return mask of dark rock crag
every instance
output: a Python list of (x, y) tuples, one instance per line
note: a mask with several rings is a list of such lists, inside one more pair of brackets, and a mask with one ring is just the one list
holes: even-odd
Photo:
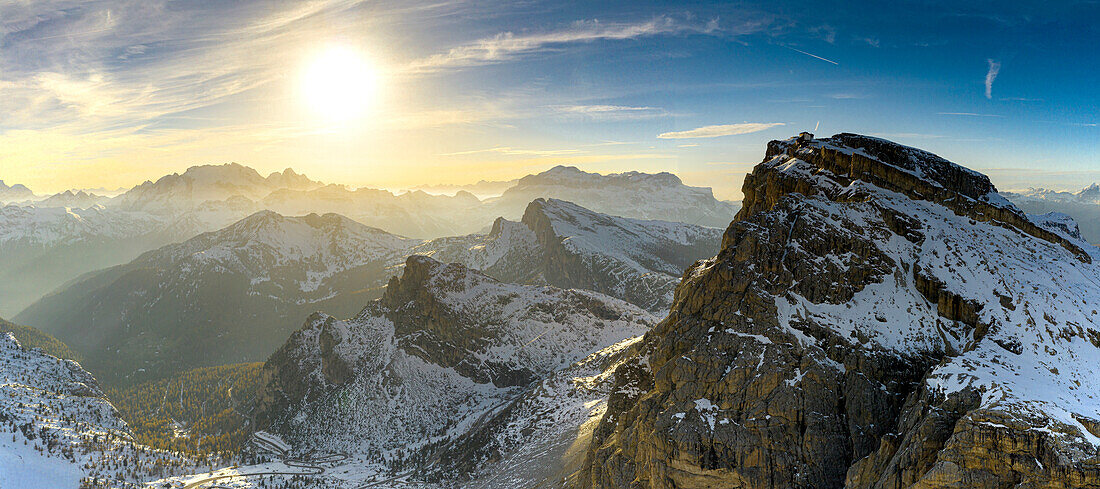
[[(986, 284), (1000, 300), (983, 301), (946, 278), (952, 275), (928, 264), (965, 245), (947, 238), (916, 210), (938, 205), (968, 223), (959, 236), (1010, 231), (1029, 244), (1037, 239), (1064, 250), (1058, 259), (1087, 264), (1092, 258), (1080, 245), (1035, 224), (1000, 196), (987, 178), (928, 153), (874, 138), (842, 133), (829, 139), (772, 141), (764, 161), (744, 180), (745, 205), (726, 231), (717, 257), (695, 263), (684, 273), (668, 315), (632, 352), (633, 358), (618, 367), (607, 411), (594, 433), (585, 462), (573, 481), (577, 488), (818, 488), (1041, 488), (1100, 487), (1100, 459), (1081, 429), (1011, 407), (982, 402), (990, 390), (979, 385), (957, 389), (930, 388), (929, 373), (960, 355), (993, 342), (1001, 355), (1020, 355), (991, 310), (1016, 311), (1013, 291)], [(891, 314), (886, 306), (862, 310), (860, 298), (893, 287), (913, 298), (906, 314)], [(883, 304), (903, 298), (871, 296)]]

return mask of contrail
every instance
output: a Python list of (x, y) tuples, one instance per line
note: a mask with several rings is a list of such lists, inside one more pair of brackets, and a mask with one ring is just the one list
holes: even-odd
[(818, 129), (820, 125), (820, 121), (817, 121), (817, 123), (815, 125), (814, 131), (816, 132)]
[(787, 46), (782, 46), (791, 50), (826, 62), (831, 63), (835, 65), (839, 65), (839, 63), (829, 59), (807, 52), (794, 48)]

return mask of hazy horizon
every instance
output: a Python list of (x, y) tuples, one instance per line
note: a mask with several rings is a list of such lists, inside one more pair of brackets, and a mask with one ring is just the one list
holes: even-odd
[(1097, 34), (1095, 3), (1060, 2), (990, 8), (933, 2), (908, 5), (909, 15), (804, 3), (716, 5), (708, 3), (586, 4), (537, 2), (491, 6), (460, 1), (433, 3), (336, 1), (259, 3), (70, 2), (0, 3), (0, 178), (45, 193), (86, 187), (124, 188), (198, 164), (235, 161), (266, 173), (290, 167), (321, 181), (384, 188), (512, 179), (562, 164), (597, 173), (670, 171), (691, 185), (712, 187), (720, 199), (739, 199), (742, 176), (761, 159), (764, 143), (808, 130), (826, 136), (843, 131), (874, 135), (927, 150), (988, 175), (1003, 190), (1039, 186), (1072, 191), (1099, 179), (1098, 92), (1091, 84), (1100, 59), (1073, 54)]

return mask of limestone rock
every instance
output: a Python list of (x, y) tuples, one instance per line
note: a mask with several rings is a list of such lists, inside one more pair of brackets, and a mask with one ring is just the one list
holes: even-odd
[(772, 141), (764, 161), (744, 180), (744, 207), (727, 230), (717, 257), (695, 263), (684, 274), (667, 317), (644, 338), (616, 371), (616, 385), (574, 486), (581, 488), (921, 488), (1098, 487), (1098, 437), (1087, 430), (1100, 407), (1095, 399), (1100, 352), (1094, 342), (1100, 322), (1093, 310), (1100, 297), (1100, 270), (1092, 263), (1100, 253), (1075, 237), (1036, 224), (997, 193), (988, 178), (926, 152), (867, 136), (840, 134), (828, 139)]

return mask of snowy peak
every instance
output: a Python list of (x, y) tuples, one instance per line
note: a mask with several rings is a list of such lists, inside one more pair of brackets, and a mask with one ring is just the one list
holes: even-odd
[(458, 264), (444, 264), (425, 256), (409, 256), (402, 275), (391, 280), (382, 299), (371, 302), (353, 319), (343, 320), (316, 313), (264, 364), (266, 384), (256, 416), (261, 426), (268, 425), (291, 440), (319, 449), (344, 451), (385, 461), (393, 467), (425, 460), (438, 443), (461, 435), (481, 419), (516, 399), (528, 385), (571, 365), (593, 352), (645, 332), (656, 321), (652, 315), (622, 301), (591, 292), (503, 283)]
[(33, 192), (28, 188), (21, 184), (16, 184), (9, 186), (2, 180), (0, 180), (0, 203), (19, 201), (33, 198), (34, 196)]
[(633, 186), (641, 184), (656, 187), (668, 187), (684, 185), (677, 176), (667, 172), (650, 174), (633, 171), (606, 175), (582, 171), (576, 167), (559, 165), (538, 174), (530, 175), (520, 178), (515, 187), (554, 185), (560, 185), (576, 187), (623, 186)]
[(602, 214), (570, 202), (556, 199), (536, 199), (529, 204), (522, 221), (534, 234), (547, 255), (543, 275), (549, 283), (558, 286), (582, 287), (625, 299), (650, 311), (663, 312), (671, 302), (673, 292), (685, 268), (696, 260), (709, 256), (716, 252), (722, 230), (677, 222), (633, 219)]
[[(821, 142), (822, 147), (864, 154), (881, 163), (903, 169), (911, 173), (916, 177), (936, 184), (956, 193), (978, 200), (986, 200), (988, 195), (998, 192), (986, 175), (968, 169), (926, 151), (902, 145), (883, 139), (849, 133), (841, 133)], [(994, 204), (1003, 206), (1008, 203), (998, 199)]]
[(311, 190), (322, 186), (320, 182), (315, 182), (290, 170), (274, 173), (265, 178), (254, 169), (234, 162), (221, 165), (204, 165), (191, 167), (181, 174), (175, 173), (162, 177), (155, 182), (146, 181), (116, 198), (116, 204), (126, 209), (159, 212), (177, 213), (191, 209), (208, 201), (223, 201), (236, 197), (242, 197), (254, 201), (259, 201), (278, 189)]
[[(779, 195), (800, 191), (821, 192), (834, 199), (860, 199), (869, 196), (868, 186), (898, 193), (914, 200), (931, 201), (977, 221), (1013, 227), (1024, 233), (1061, 245), (1083, 261), (1090, 262), (1092, 257), (1077, 244), (1058, 234), (1037, 226), (1021, 211), (999, 193), (986, 176), (950, 162), (931, 153), (877, 138), (844, 133), (826, 139), (798, 138), (769, 142), (765, 159), (744, 182), (745, 204), (737, 216), (741, 218), (771, 208)], [(806, 188), (807, 182), (814, 182), (813, 186)]]
[(53, 195), (33, 204), (38, 207), (65, 207), (82, 209), (97, 205), (101, 205), (107, 202), (110, 198), (81, 190), (74, 191), (68, 190)]
[(415, 241), (387, 233), (379, 229), (369, 227), (340, 215), (331, 213), (322, 215), (312, 214), (295, 217), (288, 217), (263, 209), (221, 230), (203, 234), (182, 243), (151, 252), (139, 260), (155, 260), (169, 257), (173, 261), (185, 258), (206, 262), (233, 263), (264, 263), (268, 266), (278, 266), (320, 260), (335, 267), (348, 266), (348, 262), (360, 261), (350, 257), (358, 257), (364, 260), (378, 258), (411, 246)]
[(295, 190), (308, 190), (322, 186), (320, 182), (313, 181), (304, 175), (298, 174), (292, 168), (288, 168), (281, 172), (274, 172), (269, 175), (266, 180), (268, 185), (274, 188), (283, 188)]
[(1094, 183), (1092, 185), (1074, 194), (1074, 198), (1078, 201), (1096, 204), (1100, 204), (1100, 184)]
[(639, 219), (675, 221), (722, 228), (726, 227), (738, 209), (736, 204), (716, 200), (710, 188), (684, 185), (678, 177), (670, 173), (654, 174), (631, 172), (604, 175), (585, 172), (573, 167), (560, 166), (539, 174), (526, 176), (489, 204), (496, 214), (508, 217), (521, 214), (532, 200), (539, 198), (555, 198), (572, 202), (600, 213)]
[[(828, 139), (799, 138), (771, 143), (765, 158), (744, 181), (745, 206), (725, 233), (719, 255), (696, 263), (684, 274), (668, 317), (643, 338), (636, 358), (616, 371), (617, 389), (591, 443), (579, 487), (606, 489), (636, 485), (657, 489), (680, 487), (843, 487), (862, 489), (886, 487), (1019, 487), (1095, 479), (1100, 445), (1100, 408), (1093, 395), (1100, 387), (1100, 280), (1100, 271), (1075, 237), (1073, 222), (1060, 215), (1026, 217), (1002, 202), (986, 178), (928, 154), (876, 139), (844, 135)], [(759, 457), (761, 445), (782, 457)]]
[(1069, 239), (1079, 241), (1083, 241), (1078, 224), (1072, 217), (1066, 214), (1058, 212), (1051, 212), (1044, 214), (1027, 216), (1034, 222), (1042, 227), (1060, 234)]

